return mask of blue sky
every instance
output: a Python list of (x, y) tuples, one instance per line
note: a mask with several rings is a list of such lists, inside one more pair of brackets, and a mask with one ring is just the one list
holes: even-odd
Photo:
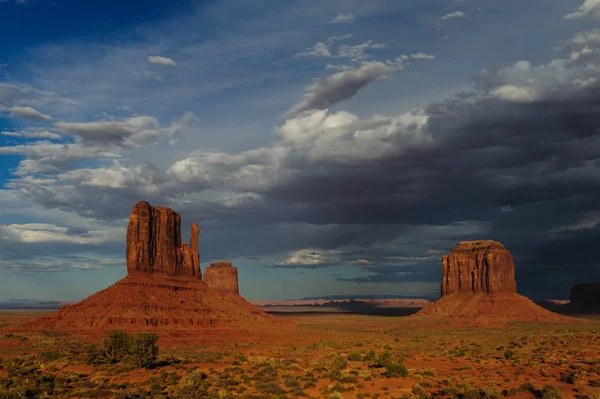
[(240, 290), (248, 299), (279, 299), (338, 294), (434, 295), (439, 291), (440, 257), (461, 240), (489, 238), (501, 241), (515, 256), (519, 291), (533, 297), (567, 297), (571, 284), (600, 278), (593, 253), (600, 231), (597, 97), (600, 68), (600, 0), (493, 1), (489, 0), (365, 1), (346, 0), (258, 2), (228, 1), (186, 2), (0, 0), (0, 37), (11, 37), (0, 44), (0, 299), (79, 300), (124, 276), (125, 227), (132, 205), (141, 199), (182, 212), (184, 232), (192, 222), (200, 223), (202, 267), (217, 259), (229, 259), (240, 268)]

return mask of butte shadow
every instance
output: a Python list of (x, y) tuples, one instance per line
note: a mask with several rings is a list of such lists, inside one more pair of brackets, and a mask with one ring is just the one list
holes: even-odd
[[(227, 341), (228, 337), (245, 338), (286, 334), (294, 330), (293, 325), (268, 314), (247, 302), (238, 292), (237, 269), (230, 264), (207, 268), (208, 284), (202, 280), (198, 247), (199, 225), (192, 225), (190, 247), (181, 241), (181, 216), (170, 208), (151, 205), (143, 201), (135, 205), (130, 216), (127, 233), (127, 276), (111, 286), (75, 304), (66, 306), (47, 316), (10, 328), (15, 331), (60, 331), (82, 336), (93, 336), (117, 329), (129, 332), (155, 332), (160, 336), (180, 337), (183, 343), (214, 341)], [(223, 269), (216, 287), (210, 271), (215, 268)]]
[(442, 257), (442, 271), (441, 298), (410, 317), (416, 320), (436, 322), (440, 326), (468, 325), (495, 326), (517, 321), (558, 323), (577, 322), (577, 320), (554, 313), (537, 305), (529, 299), (517, 293), (513, 256), (501, 243), (490, 240), (460, 242), (449, 254)]

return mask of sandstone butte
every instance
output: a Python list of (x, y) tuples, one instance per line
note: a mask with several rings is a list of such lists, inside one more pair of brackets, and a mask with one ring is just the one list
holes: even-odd
[(236, 268), (229, 263), (207, 268), (208, 284), (202, 281), (198, 245), (199, 225), (192, 225), (190, 247), (181, 241), (180, 215), (171, 209), (164, 207), (154, 207), (143, 201), (134, 206), (128, 223), (126, 248), (127, 275), (111, 286), (90, 296), (79, 303), (68, 305), (45, 317), (14, 327), (15, 331), (32, 330), (58, 330), (80, 335), (97, 335), (116, 329), (132, 332), (140, 331), (177, 332), (179, 337), (191, 337), (193, 343), (203, 338), (218, 340), (232, 334), (242, 338), (256, 334), (261, 336), (279, 334), (292, 328), (291, 323), (282, 321), (252, 305), (239, 295)]
[(574, 285), (571, 290), (569, 307), (574, 311), (579, 311), (583, 312), (592, 311), (594, 312), (600, 309), (600, 283), (585, 283)]
[(238, 269), (232, 265), (229, 261), (221, 261), (210, 264), (210, 266), (206, 268), (203, 281), (215, 291), (224, 295), (239, 295), (238, 278)]
[(451, 319), (452, 325), (468, 324), (491, 325), (517, 321), (573, 322), (573, 319), (551, 312), (537, 305), (532, 301), (516, 292), (516, 284), (514, 262), (511, 254), (502, 244), (491, 240), (479, 240), (475, 241), (461, 242), (448, 254), (441, 257), (442, 271), (441, 298), (410, 317), (432, 320)]

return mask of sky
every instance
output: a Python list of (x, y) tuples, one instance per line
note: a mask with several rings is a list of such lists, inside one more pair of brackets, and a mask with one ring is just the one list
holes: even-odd
[(572, 284), (600, 281), (600, 263), (596, 252), (600, 237), (600, 0), (411, 0), (151, 1), (0, 0), (0, 40), (0, 300), (80, 300), (125, 276), (125, 233), (132, 206), (141, 199), (181, 212), (184, 238), (193, 222), (200, 223), (201, 268), (215, 260), (228, 259), (239, 268), (241, 294), (251, 300), (274, 300), (331, 295), (379, 295), (438, 296), (441, 277), (441, 257), (463, 240), (492, 239), (502, 243), (514, 254), (518, 291), (534, 299), (568, 298)]

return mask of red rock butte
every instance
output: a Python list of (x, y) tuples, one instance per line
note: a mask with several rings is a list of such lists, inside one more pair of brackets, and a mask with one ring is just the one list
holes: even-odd
[(501, 244), (491, 240), (460, 242), (449, 254), (442, 257), (442, 279), (441, 296), (459, 292), (508, 293), (517, 293), (515, 277), (514, 262), (511, 253)]
[(556, 314), (537, 305), (529, 299), (516, 293), (516, 286), (514, 262), (511, 254), (502, 244), (491, 240), (477, 240), (473, 241), (461, 242), (447, 255), (441, 256), (442, 270), (441, 298), (410, 317), (433, 320), (438, 322), (442, 319), (451, 319), (451, 325), (469, 324), (488, 325), (501, 324), (514, 321), (573, 322), (573, 319)]
[(206, 268), (203, 281), (214, 290), (224, 295), (239, 295), (238, 278), (238, 269), (232, 265), (230, 261), (220, 261), (211, 264)]
[[(68, 305), (45, 317), (14, 327), (14, 331), (43, 330), (58, 330), (80, 335), (97, 335), (116, 329), (132, 332), (141, 331), (172, 332), (177, 331), (178, 336), (196, 342), (200, 339), (227, 340), (226, 336), (248, 337), (279, 334), (292, 328), (290, 323), (279, 320), (252, 305), (239, 295), (237, 276), (237, 269), (229, 263), (225, 265), (217, 264), (207, 269), (208, 285), (203, 281), (199, 263), (198, 239), (199, 229), (197, 224), (192, 224), (190, 247), (181, 241), (180, 215), (171, 209), (164, 207), (154, 207), (143, 201), (134, 206), (129, 219), (126, 244), (127, 274), (123, 279), (76, 304)], [(236, 295), (222, 295), (226, 292)]]

